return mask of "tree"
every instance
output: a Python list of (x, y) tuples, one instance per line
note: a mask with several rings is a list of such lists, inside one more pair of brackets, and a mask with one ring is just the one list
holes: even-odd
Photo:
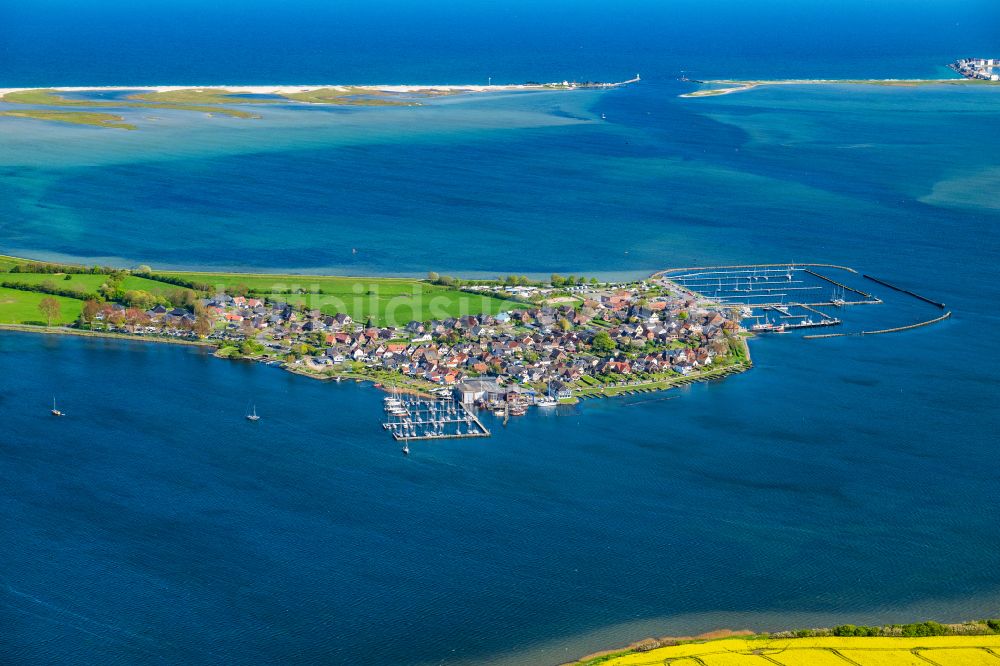
[(166, 297), (170, 304), (176, 307), (192, 307), (196, 302), (196, 295), (194, 291), (184, 288), (179, 288), (168, 291)]
[(148, 275), (152, 273), (151, 267), (147, 265), (140, 265), (133, 269), (133, 274), (140, 275)]
[(42, 298), (39, 302), (38, 308), (41, 313), (46, 317), (47, 325), (51, 327), (53, 319), (59, 319), (61, 314), (61, 306), (58, 300), (50, 296)]
[(213, 326), (212, 318), (207, 313), (203, 312), (197, 315), (195, 321), (193, 329), (196, 334), (200, 337), (205, 337), (211, 333)]
[(571, 330), (572, 326), (571, 322), (566, 318), (562, 318), (558, 321), (558, 325), (561, 330), (565, 332)]
[(431, 271), (429, 273), (428, 271), (427, 279), (431, 282), (438, 282), (440, 278), (440, 276), (437, 272)]
[(550, 278), (550, 282), (553, 287), (562, 287), (565, 283), (565, 278), (557, 274), (552, 274)]
[(143, 290), (130, 290), (125, 292), (121, 299), (126, 305), (145, 310), (150, 308), (156, 305), (156, 297), (152, 294)]
[(611, 354), (616, 348), (615, 343), (609, 334), (605, 331), (601, 331), (595, 335), (591, 343), (593, 351), (594, 351), (600, 354)]
[(81, 313), (81, 319), (83, 323), (90, 324), (101, 309), (101, 305), (96, 300), (90, 299), (84, 303)]

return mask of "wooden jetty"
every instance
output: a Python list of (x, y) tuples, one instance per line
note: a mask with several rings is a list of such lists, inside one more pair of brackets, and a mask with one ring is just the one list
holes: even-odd
[(389, 419), (383, 423), (383, 428), (389, 431), (395, 440), (404, 442), (426, 440), (489, 437), (491, 433), (474, 412), (461, 403), (448, 398), (431, 399), (408, 396), (391, 395), (385, 398), (385, 411)]

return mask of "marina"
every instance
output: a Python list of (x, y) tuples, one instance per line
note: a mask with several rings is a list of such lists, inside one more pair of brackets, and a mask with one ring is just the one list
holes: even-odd
[(412, 441), (488, 437), (492, 435), (475, 413), (460, 402), (447, 397), (427, 398), (398, 394), (394, 392), (384, 398), (384, 410), (388, 418), (383, 424), (383, 428), (391, 433), (394, 439), (404, 443), (403, 453), (409, 454), (408, 443)]
[(746, 328), (755, 333), (782, 333), (806, 329), (839, 326), (843, 320), (825, 312), (819, 308), (839, 308), (852, 305), (882, 304), (882, 300), (874, 295), (829, 277), (813, 269), (823, 267), (843, 270), (853, 275), (857, 272), (845, 266), (789, 263), (728, 266), (668, 270), (658, 274), (694, 298), (707, 300), (720, 306), (738, 309), (742, 318), (750, 321)]

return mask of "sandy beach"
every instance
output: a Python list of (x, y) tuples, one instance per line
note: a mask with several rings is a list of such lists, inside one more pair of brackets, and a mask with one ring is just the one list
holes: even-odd
[(942, 78), (938, 79), (798, 79), (776, 80), (708, 80), (698, 82), (703, 84), (718, 85), (729, 87), (704, 89), (682, 94), (678, 97), (689, 98), (706, 97), (723, 95), (750, 90), (760, 86), (783, 85), (825, 85), (836, 84), (898, 86), (900, 87), (943, 84), (992, 83), (987, 81), (977, 81), (964, 78)]
[(520, 90), (559, 89), (570, 89), (576, 86), (568, 81), (542, 84), (521, 84), (487, 85), (478, 84), (462, 85), (451, 84), (403, 85), (356, 85), (334, 84), (290, 85), (164, 85), (104, 86), (65, 86), (48, 88), (38, 87), (0, 88), (0, 96), (11, 93), (43, 89), (64, 92), (118, 91), (169, 92), (184, 90), (223, 90), (234, 93), (245, 94), (286, 94), (306, 92), (323, 89), (352, 90), (370, 90), (374, 92), (407, 93), (427, 91), (458, 92), (498, 92)]

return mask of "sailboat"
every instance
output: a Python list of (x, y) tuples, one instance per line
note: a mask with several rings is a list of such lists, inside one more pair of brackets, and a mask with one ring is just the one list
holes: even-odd
[(557, 406), (558, 402), (551, 394), (551, 382), (549, 382), (548, 385), (547, 395), (541, 399), (537, 400), (535, 404), (540, 407), (553, 407)]
[(50, 412), (53, 416), (65, 416), (65, 414), (57, 408), (55, 399), (53, 396), (53, 406)]
[(260, 416), (256, 412), (255, 404), (254, 404), (250, 413), (246, 414), (245, 418), (250, 421), (255, 422), (259, 420)]
[(402, 448), (402, 453), (405, 455), (409, 455), (410, 449), (409, 451), (408, 443), (404, 442), (404, 446)]

